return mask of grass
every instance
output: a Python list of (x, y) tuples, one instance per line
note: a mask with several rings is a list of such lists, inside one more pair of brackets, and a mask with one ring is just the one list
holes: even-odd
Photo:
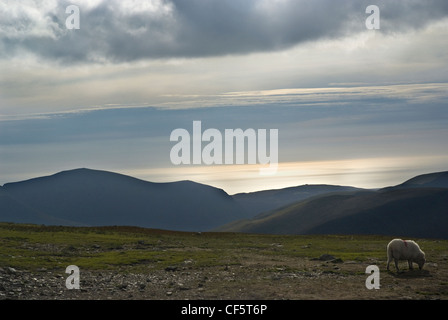
[[(392, 237), (368, 235), (273, 235), (230, 233), (205, 233), (165, 231), (132, 227), (69, 227), (0, 223), (0, 267), (7, 273), (15, 273), (9, 267), (22, 271), (31, 272), (36, 279), (40, 279), (40, 272), (49, 279), (56, 276), (64, 280), (66, 267), (73, 264), (79, 267), (89, 290), (79, 293), (79, 297), (94, 296), (102, 299), (111, 295), (120, 299), (128, 297), (130, 293), (137, 298), (166, 299), (168, 290), (178, 299), (206, 298), (211, 299), (314, 299), (441, 299), (448, 299), (447, 280), (448, 240), (415, 239), (427, 254), (428, 263), (423, 270), (408, 271), (406, 261), (399, 262), (403, 273), (386, 272), (386, 246)], [(372, 291), (365, 288), (366, 265), (378, 265), (381, 272), (381, 290)], [(127, 277), (149, 277), (143, 282), (144, 290), (122, 280)], [(321, 261), (317, 259), (323, 254), (329, 254), (343, 261), (335, 262)], [(110, 275), (121, 275), (115, 281), (112, 285)], [(101, 290), (92, 293), (99, 282)]]
[[(11, 267), (30, 270), (61, 268), (72, 264), (93, 270), (113, 270), (125, 266), (136, 272), (151, 269), (161, 269), (171, 266), (184, 266), (192, 263), (196, 267), (239, 265), (247, 259), (257, 256), (262, 260), (269, 260), (280, 265), (283, 258), (305, 257), (312, 259), (326, 253), (343, 260), (366, 261), (370, 259), (386, 260), (385, 246), (391, 238), (382, 236), (338, 236), (334, 235), (312, 236), (290, 236), (231, 233), (210, 233), (178, 232), (129, 227), (71, 227), (0, 223), (0, 267)], [(422, 249), (431, 253), (439, 253), (446, 250), (448, 241), (420, 240)]]

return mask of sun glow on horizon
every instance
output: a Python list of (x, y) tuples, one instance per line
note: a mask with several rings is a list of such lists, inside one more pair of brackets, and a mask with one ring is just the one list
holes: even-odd
[(350, 186), (369, 189), (381, 188), (401, 183), (417, 175), (431, 172), (431, 168), (437, 167), (442, 171), (447, 170), (448, 156), (440, 156), (400, 157), (391, 157), (330, 160), (313, 161), (279, 162), (276, 174), (269, 175), (260, 175), (260, 168), (264, 166), (258, 164), (250, 165), (225, 165), (203, 166), (184, 166), (161, 168), (123, 170), (122, 172), (151, 182), (170, 182), (188, 180), (213, 186), (224, 190), (229, 194), (260, 191), (271, 189), (278, 189), (307, 184), (326, 184)]

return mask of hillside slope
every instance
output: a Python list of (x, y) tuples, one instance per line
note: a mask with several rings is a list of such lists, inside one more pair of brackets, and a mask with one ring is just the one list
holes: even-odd
[(0, 221), (23, 222), (54, 225), (56, 224), (86, 226), (111, 225), (134, 225), (144, 227), (167, 229), (183, 231), (196, 231), (207, 230), (242, 217), (242, 211), (233, 199), (226, 193), (220, 189), (188, 181), (184, 181), (169, 183), (154, 183), (111, 172), (87, 169), (77, 169), (58, 173), (54, 175), (15, 183), (8, 183), (1, 188), (0, 205)]
[(435, 188), (448, 188), (448, 171), (441, 172), (431, 173), (419, 175), (408, 180), (396, 186), (391, 187), (395, 189), (404, 188), (426, 188), (430, 187)]
[(443, 172), (415, 177), (395, 187), (386, 188), (376, 191), (351, 192), (328, 194), (310, 198), (279, 209), (259, 215), (249, 220), (234, 221), (216, 230), (223, 231), (276, 234), (372, 234), (397, 235), (448, 239), (448, 188), (436, 188), (432, 186), (445, 186), (447, 173)]
[(253, 217), (259, 214), (276, 209), (310, 198), (314, 196), (336, 192), (357, 191), (364, 190), (362, 189), (348, 186), (328, 185), (324, 185), (303, 185), (294, 187), (290, 187), (281, 189), (269, 190), (247, 193), (239, 193), (232, 196), (245, 211), (249, 217)]

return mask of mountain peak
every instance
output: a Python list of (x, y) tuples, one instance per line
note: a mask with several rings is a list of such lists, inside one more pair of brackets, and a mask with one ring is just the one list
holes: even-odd
[[(2, 190), (9, 202), (4, 204), (0, 203), (0, 208), (7, 208), (14, 207), (15, 216), (0, 210), (0, 222), (6, 217), (10, 222), (23, 221), (20, 217), (26, 215), (29, 223), (48, 224), (53, 224), (60, 221), (66, 221), (73, 225), (133, 225), (152, 228), (177, 230), (182, 231), (206, 231), (235, 219), (241, 218), (241, 210), (232, 198), (221, 189), (189, 181), (161, 183), (150, 182), (113, 172), (81, 168), (70, 170), (62, 171), (52, 175), (6, 184)], [(25, 211), (23, 208), (33, 209)]]
[(410, 179), (399, 185), (397, 187), (401, 188), (403, 187), (410, 188), (427, 187), (444, 188), (448, 188), (448, 171), (443, 171), (441, 172), (431, 173), (419, 175)]

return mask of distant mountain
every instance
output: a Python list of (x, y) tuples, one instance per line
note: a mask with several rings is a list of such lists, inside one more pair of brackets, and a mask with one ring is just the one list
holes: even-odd
[(276, 190), (271, 190), (230, 196), (220, 189), (188, 181), (168, 183), (154, 183), (111, 172), (87, 169), (76, 169), (58, 173), (50, 176), (36, 178), (24, 181), (6, 184), (0, 188), (0, 221), (58, 225), (88, 226), (107, 225), (128, 225), (184, 231), (191, 230), (210, 230), (233, 221), (253, 217), (262, 212), (273, 209), (319, 194), (348, 190), (357, 190), (356, 188), (324, 185), (307, 185)]
[(243, 217), (243, 211), (232, 197), (220, 189), (188, 181), (184, 181), (169, 183), (154, 183), (111, 172), (87, 169), (77, 169), (58, 173), (52, 176), (42, 177), (20, 182), (5, 184), (0, 190), (0, 221), (19, 222), (54, 225), (94, 226), (103, 225), (128, 225), (184, 231), (204, 231)]
[(5, 188), (0, 187), (0, 220), (3, 221), (22, 223), (28, 223), (37, 219), (44, 219), (44, 216), (40, 214), (40, 212), (33, 209), (29, 207), (25, 204), (22, 204), (11, 197), (4, 189)]
[(448, 188), (448, 171), (444, 171), (446, 172), (441, 172), (425, 174), (417, 176), (408, 180), (403, 183), (391, 188), (399, 189), (397, 188), (426, 188), (430, 187), (437, 188)]
[(382, 234), (387, 235), (438, 238), (448, 238), (448, 188), (442, 187), (446, 181), (447, 172), (443, 172), (415, 177), (395, 187), (386, 188), (376, 191), (361, 191), (326, 194), (310, 198), (276, 210), (259, 215), (249, 220), (234, 221), (216, 230), (223, 231), (277, 234)]
[(356, 214), (348, 215), (332, 221), (328, 221), (310, 229), (308, 233), (313, 234), (351, 234), (355, 233), (360, 234), (372, 234), (404, 236), (422, 238), (433, 238), (448, 239), (448, 189), (416, 188), (410, 189), (394, 190), (379, 192), (371, 198), (377, 203), (372, 206), (368, 206), (360, 205)]
[(245, 211), (249, 217), (253, 217), (261, 213), (270, 211), (296, 202), (301, 201), (314, 196), (336, 192), (359, 191), (363, 189), (348, 186), (326, 185), (302, 185), (300, 186), (254, 192), (250, 193), (239, 193), (232, 196)]
[(431, 173), (412, 178), (399, 185), (376, 190), (368, 190), (343, 186), (319, 185), (306, 185), (282, 189), (230, 195), (220, 189), (189, 181), (166, 183), (154, 183), (111, 172), (87, 169), (75, 169), (48, 176), (7, 184), (0, 188), (0, 221), (54, 225), (90, 226), (111, 225), (126, 225), (182, 231), (223, 231), (280, 234), (384, 234), (398, 236), (438, 238), (448, 238), (448, 172)]

